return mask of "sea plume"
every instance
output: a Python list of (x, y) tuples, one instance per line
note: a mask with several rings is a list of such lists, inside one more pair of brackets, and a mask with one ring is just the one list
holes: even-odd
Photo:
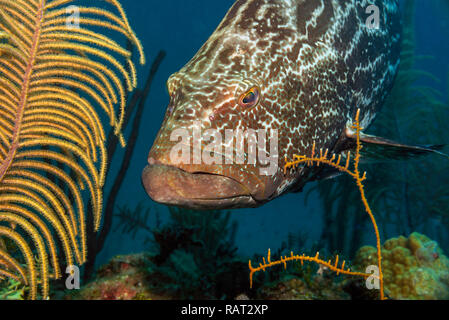
[[(101, 32), (122, 34), (137, 48), (140, 55), (140, 63), (145, 63), (142, 46), (132, 30), (123, 9), (117, 0), (95, 1), (102, 5), (107, 4), (109, 10), (92, 7), (70, 6), (79, 2), (71, 0), (0, 0), (0, 244), (6, 238), (9, 246), (0, 246), (0, 276), (15, 277), (30, 286), (30, 298), (35, 299), (39, 282), (42, 289), (42, 298), (47, 298), (49, 291), (48, 278), (60, 278), (61, 272), (58, 258), (63, 252), (67, 265), (82, 265), (86, 259), (86, 209), (84, 203), (91, 203), (95, 229), (99, 228), (101, 222), (102, 202), (102, 192), (108, 160), (105, 148), (105, 136), (101, 111), (106, 115), (121, 143), (125, 144), (121, 131), (124, 117), (126, 90), (131, 91), (136, 87), (137, 78), (135, 65), (131, 60), (131, 52)], [(10, 253), (10, 246), (17, 248), (23, 254), (19, 257)], [(70, 26), (72, 8), (79, 25)]]

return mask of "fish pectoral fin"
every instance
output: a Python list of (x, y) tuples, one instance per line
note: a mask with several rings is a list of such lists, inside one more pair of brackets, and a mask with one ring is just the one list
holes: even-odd
[[(433, 154), (437, 154), (445, 157), (449, 160), (449, 156), (441, 151), (446, 145), (410, 145), (404, 144), (391, 140), (377, 136), (360, 133), (360, 140), (363, 147), (360, 152), (363, 162), (398, 160), (404, 160), (421, 156)], [(346, 144), (355, 148), (356, 142), (356, 134), (347, 128), (346, 133), (346, 139), (351, 140)]]
[(318, 172), (311, 180), (330, 180), (338, 177), (344, 174), (340, 171), (339, 170), (329, 166), (323, 166), (323, 169)]

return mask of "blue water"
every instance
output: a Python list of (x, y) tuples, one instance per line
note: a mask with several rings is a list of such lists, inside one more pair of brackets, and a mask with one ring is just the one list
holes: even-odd
[[(153, 207), (159, 206), (161, 211), (167, 216), (166, 210), (152, 201), (145, 192), (140, 182), (141, 172), (146, 164), (147, 156), (162, 121), (169, 99), (166, 89), (165, 82), (170, 75), (180, 69), (197, 51), (210, 35), (233, 3), (232, 0), (211, 1), (207, 0), (172, 0), (156, 1), (124, 0), (122, 2), (133, 28), (143, 44), (149, 63), (138, 70), (140, 79), (144, 78), (148, 72), (151, 63), (160, 49), (167, 51), (167, 55), (153, 83), (151, 92), (146, 105), (142, 125), (133, 158), (123, 186), (117, 201), (118, 205), (128, 204), (131, 208), (141, 201), (146, 205)], [(309, 234), (309, 244), (318, 239), (323, 229), (321, 201), (316, 193), (311, 194), (307, 207), (304, 203), (305, 192), (314, 184), (310, 184), (303, 193), (283, 196), (258, 209), (241, 209), (233, 211), (233, 217), (239, 224), (236, 242), (241, 254), (250, 256), (255, 253), (264, 254), (268, 248), (276, 249), (286, 238), (289, 232), (303, 231)], [(447, 95), (447, 84), (449, 41), (449, 5), (444, 6), (442, 0), (418, 0), (416, 21), (417, 37), (417, 54), (433, 56), (432, 59), (419, 61), (417, 66), (433, 74), (440, 82), (428, 81), (422, 84), (430, 85)], [(144, 251), (143, 234), (134, 240), (127, 236), (117, 232), (111, 232), (104, 249), (99, 256), (97, 263), (104, 263), (114, 255)], [(119, 164), (113, 161), (111, 172), (116, 172)], [(373, 244), (373, 239), (368, 236), (363, 241)], [(152, 215), (150, 221), (154, 224), (156, 218)], [(122, 151), (118, 150), (117, 155), (121, 157)], [(110, 186), (106, 186), (106, 194)]]

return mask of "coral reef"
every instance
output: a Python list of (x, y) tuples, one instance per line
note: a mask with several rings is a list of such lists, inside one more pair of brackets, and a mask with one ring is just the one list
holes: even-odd
[(80, 290), (77, 290), (65, 295), (63, 299), (76, 300), (151, 300), (155, 299), (160, 300), (169, 299), (161, 295), (156, 295), (149, 291), (150, 285), (150, 276), (147, 272), (146, 263), (149, 257), (145, 254), (136, 254), (138, 255), (117, 256), (112, 259), (109, 263), (101, 267), (97, 272), (95, 279)]
[(268, 285), (260, 289), (257, 295), (257, 299), (272, 300), (348, 300), (351, 298), (349, 294), (344, 291), (342, 282), (335, 282), (332, 277), (327, 277), (320, 275), (315, 275), (311, 281), (305, 281), (304, 279), (294, 278), (287, 279), (271, 285)]
[[(61, 292), (52, 292), (51, 299), (82, 300), (164, 300), (179, 299), (180, 297), (198, 299), (228, 299), (242, 300), (259, 299), (282, 300), (346, 300), (354, 298), (346, 289), (346, 283), (333, 273), (325, 268), (315, 268), (311, 265), (303, 266), (298, 262), (274, 281), (263, 281), (257, 280), (258, 290), (249, 290), (246, 275), (241, 270), (246, 267), (243, 263), (238, 265), (227, 265), (221, 274), (213, 279), (206, 279), (192, 256), (187, 254), (182, 250), (177, 249), (166, 258), (172, 261), (155, 271), (154, 254), (144, 253), (130, 255), (116, 256), (98, 270), (94, 279), (79, 290), (68, 291), (61, 288)], [(220, 288), (225, 284), (233, 288), (231, 291)], [(172, 280), (182, 281), (176, 285)], [(191, 289), (185, 287), (189, 285), (195, 286)], [(206, 285), (207, 280), (214, 281)], [(187, 293), (179, 292), (185, 289)], [(204, 284), (204, 288), (198, 287)], [(210, 289), (215, 286), (215, 290)]]
[[(248, 288), (247, 283), (241, 285), (241, 292), (236, 289), (232, 291), (233, 295), (222, 286), (234, 286), (238, 276), (246, 266), (242, 263), (241, 268), (234, 271), (230, 270), (233, 266), (225, 265), (211, 283), (194, 260), (194, 257), (181, 250), (176, 250), (169, 256), (169, 260), (160, 267), (155, 267), (153, 260), (155, 256), (147, 253), (119, 256), (114, 257), (110, 262), (100, 268), (91, 282), (83, 286), (80, 290), (55, 292), (50, 298), (54, 299), (77, 300), (168, 300), (184, 298), (197, 299), (217, 299), (224, 298), (231, 299), (239, 297), (248, 297), (243, 288)], [(226, 297), (222, 292), (228, 292)]]
[(12, 278), (8, 278), (2, 281), (0, 279), (0, 300), (24, 300), (26, 295), (26, 292), (30, 290), (28, 288), (20, 282)]
[[(267, 273), (260, 274), (254, 280), (256, 289), (253, 297), (256, 299), (281, 300), (348, 300), (353, 298), (351, 294), (346, 291), (346, 283), (342, 280), (342, 276), (337, 276), (335, 272), (324, 266), (317, 266), (313, 264), (305, 264), (298, 261), (292, 263), (286, 270), (282, 265), (277, 266), (277, 272)], [(283, 256), (279, 253), (274, 256)], [(336, 260), (333, 256), (330, 260)]]
[(150, 270), (160, 280), (153, 289), (157, 292), (166, 292), (175, 297), (182, 299), (214, 299), (233, 298), (242, 292), (243, 288), (249, 288), (246, 276), (246, 263), (237, 257), (236, 253), (237, 249), (234, 245), (235, 231), (237, 227), (235, 223), (230, 223), (230, 216), (229, 212), (214, 211), (200, 212), (176, 208), (169, 208), (170, 212), (171, 222), (162, 228), (153, 231), (155, 253), (151, 261)]
[[(403, 236), (387, 240), (382, 247), (382, 264), (384, 271), (385, 290), (387, 295), (394, 299), (449, 299), (449, 260), (443, 253), (436, 242), (431, 240), (427, 236), (414, 232), (407, 238)], [(366, 266), (377, 264), (377, 259), (376, 248), (369, 246), (363, 246), (357, 253), (354, 262), (354, 268), (361, 270), (365, 270)]]
[(147, 224), (148, 215), (140, 204), (135, 209), (123, 208), (117, 216), (121, 219), (121, 231), (135, 236), (137, 230), (144, 231), (151, 243), (149, 257), (147, 261), (147, 271), (151, 278), (158, 279), (151, 282), (151, 290), (157, 293), (162, 293), (178, 299), (230, 299), (249, 290), (246, 269), (247, 264), (237, 256), (234, 241), (237, 225), (230, 222), (230, 213), (214, 210), (201, 212), (179, 208), (169, 207), (170, 220), (166, 225), (150, 228)]

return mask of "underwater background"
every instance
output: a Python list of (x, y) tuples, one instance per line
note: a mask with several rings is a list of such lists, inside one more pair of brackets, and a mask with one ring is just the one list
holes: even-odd
[[(342, 276), (328, 274), (327, 269), (313, 265), (292, 264), (287, 271), (280, 267), (255, 276), (255, 288), (249, 289), (248, 259), (257, 265), (270, 249), (274, 258), (293, 253), (314, 256), (318, 250), (325, 259), (346, 259), (354, 270), (375, 263), (375, 234), (355, 183), (347, 175), (324, 181), (309, 183), (301, 193), (283, 195), (258, 208), (197, 212), (160, 205), (150, 199), (141, 184), (141, 173), (147, 162), (147, 156), (162, 123), (169, 100), (166, 85), (167, 78), (186, 64), (210, 36), (235, 0), (171, 0), (159, 1), (121, 0), (132, 27), (144, 47), (147, 62), (145, 66), (137, 66), (138, 86), (142, 90), (154, 60), (159, 62), (143, 107), (133, 114), (123, 134), (134, 149), (116, 148), (112, 156), (104, 190), (104, 207), (111, 225), (99, 232), (104, 241), (98, 252), (90, 250), (81, 285), (85, 290), (80, 293), (69, 294), (69, 298), (94, 299), (199, 298), (320, 299), (377, 298), (377, 294), (362, 290), (360, 282), (340, 282)], [(380, 230), (387, 296), (394, 299), (449, 299), (449, 216), (449, 159), (435, 155), (410, 160), (360, 164), (367, 171), (366, 194)], [(394, 87), (385, 105), (367, 132), (409, 144), (446, 145), (442, 152), (449, 153), (449, 0), (400, 0), (404, 19), (404, 40), (400, 70)], [(62, 282), (53, 285), (55, 292), (53, 298), (67, 298)], [(137, 283), (146, 287), (152, 294), (136, 289)], [(161, 49), (166, 54), (159, 60)], [(90, 240), (97, 236), (90, 232)]]
[[(150, 225), (155, 225), (154, 209), (159, 208), (160, 219), (167, 219), (168, 210), (149, 199), (140, 182), (141, 170), (146, 164), (147, 156), (162, 122), (169, 100), (165, 82), (171, 74), (177, 71), (186, 64), (213, 32), (234, 1), (230, 0), (215, 1), (199, 0), (194, 2), (177, 0), (139, 2), (131, 0), (125, 0), (123, 4), (136, 32), (139, 36), (143, 44), (150, 63), (161, 49), (166, 51), (167, 55), (154, 79), (150, 95), (146, 103), (135, 151), (116, 203), (120, 206), (126, 205), (132, 208), (141, 202), (143, 206), (151, 208), (152, 212), (148, 220)], [(264, 254), (268, 248), (277, 249), (289, 234), (305, 235), (309, 246), (319, 240), (324, 228), (330, 228), (323, 221), (323, 201), (316, 191), (311, 192), (305, 205), (305, 199), (309, 190), (314, 188), (314, 182), (301, 193), (286, 195), (274, 200), (259, 208), (241, 209), (233, 210), (231, 219), (237, 221), (236, 245), (242, 255)], [(416, 86), (427, 86), (439, 92), (441, 101), (447, 101), (449, 62), (449, 4), (443, 0), (416, 0), (416, 55), (428, 57), (416, 62), (415, 69), (430, 73), (434, 78), (421, 76), (416, 82)], [(104, 263), (114, 255), (142, 251), (145, 246), (139, 234), (133, 239), (119, 232), (111, 232), (104, 248), (97, 259), (97, 263)], [(449, 142), (449, 136), (445, 139), (422, 141), (411, 140), (404, 142), (430, 144), (445, 143)], [(363, 244), (373, 243), (374, 239), (369, 225), (367, 225)], [(435, 188), (426, 177), (434, 175), (435, 169), (429, 166), (426, 175), (419, 183), (429, 183), (429, 188)], [(406, 125), (420, 133), (421, 122), (417, 121)], [(439, 177), (440, 183), (445, 184), (449, 183), (449, 175)], [(139, 72), (140, 78), (148, 72), (149, 64)], [(118, 163), (112, 162), (111, 172), (117, 172)], [(375, 175), (377, 166), (368, 171), (368, 175)], [(400, 235), (392, 231), (387, 234), (388, 238)], [(423, 104), (413, 108), (430, 108)], [(419, 166), (420, 162), (413, 162), (410, 166)], [(336, 181), (328, 181), (324, 183), (332, 184)], [(436, 159), (442, 163), (445, 159)], [(117, 149), (117, 154), (124, 151)], [(410, 200), (412, 207), (414, 198)], [(117, 218), (116, 223), (121, 223)]]
[[(284, 195), (258, 208), (232, 210), (230, 218), (236, 225), (234, 241), (239, 256), (249, 258), (255, 255), (264, 256), (270, 247), (273, 252), (280, 249), (293, 250), (297, 253), (318, 250), (329, 254), (337, 252), (353, 259), (357, 249), (364, 245), (375, 245), (375, 237), (362, 206), (355, 186), (343, 176), (335, 179), (308, 185), (302, 193)], [(162, 48), (167, 54), (153, 81), (142, 117), (142, 125), (138, 133), (137, 142), (125, 180), (116, 200), (117, 205), (131, 210), (137, 206), (150, 210), (146, 223), (150, 228), (170, 220), (169, 210), (149, 199), (140, 182), (141, 170), (146, 164), (147, 155), (160, 127), (169, 99), (165, 83), (168, 77), (186, 64), (212, 33), (234, 1), (215, 1), (199, 0), (194, 2), (176, 0), (139, 2), (127, 0), (123, 4), (143, 44), (150, 63)], [(369, 132), (382, 132), (384, 136), (407, 143), (436, 144), (448, 144), (449, 138), (447, 127), (448, 116), (449, 34), (449, 2), (442, 0), (416, 0), (414, 4), (414, 43), (412, 72), (408, 74), (410, 84), (396, 85), (397, 94), (391, 97)], [(449, 194), (443, 192), (437, 200), (434, 192), (449, 184), (449, 167), (446, 159), (432, 156), (430, 158), (390, 164), (377, 164), (365, 166), (369, 179), (366, 185), (374, 212), (381, 229), (382, 242), (401, 235), (407, 237), (415, 231), (425, 234), (437, 242), (445, 252), (449, 253)], [(144, 229), (132, 235), (119, 229), (123, 221), (117, 218), (104, 246), (96, 260), (96, 265), (100, 266), (117, 254), (137, 253), (148, 249), (147, 233)], [(410, 182), (397, 177), (409, 174), (403, 172), (404, 166), (414, 175)], [(433, 111), (440, 103), (445, 104), (442, 114), (436, 115)], [(120, 163), (112, 161), (111, 173), (116, 172)], [(148, 73), (149, 64), (139, 72), (140, 78)], [(427, 98), (417, 97), (422, 90)], [(420, 184), (405, 189), (403, 185)], [(401, 1), (401, 7), (405, 12), (405, 1)], [(445, 127), (438, 129), (438, 123)], [(116, 150), (118, 155), (124, 150)]]
[[(147, 101), (143, 117), (143, 124), (139, 132), (136, 148), (122, 188), (117, 200), (118, 205), (127, 205), (132, 208), (140, 202), (145, 206), (152, 208), (159, 208), (161, 220), (168, 217), (168, 210), (151, 201), (141, 185), (141, 172), (147, 162), (147, 156), (161, 125), (169, 100), (165, 82), (170, 75), (184, 66), (193, 56), (210, 36), (235, 1), (209, 1), (203, 0), (194, 2), (174, 0), (161, 2), (148, 1), (136, 5), (137, 1), (128, 0), (123, 3), (135, 30), (141, 39), (150, 63), (161, 48), (168, 53), (153, 82), (150, 96)], [(318, 199), (313, 200), (313, 204), (306, 208), (304, 204), (304, 194), (289, 194), (260, 208), (252, 209), (240, 209), (232, 211), (232, 217), (239, 225), (236, 236), (236, 243), (241, 253), (250, 256), (256, 252), (266, 252), (267, 248), (278, 248), (289, 232), (295, 233), (302, 230), (308, 233), (311, 241), (318, 239), (320, 232), (320, 215), (321, 205)], [(98, 263), (105, 263), (112, 255), (141, 251), (146, 247), (138, 234), (134, 241), (122, 233), (111, 233), (103, 251), (98, 258)], [(154, 225), (155, 221), (154, 210), (148, 221)], [(138, 75), (144, 75), (149, 71), (144, 69)], [(118, 170), (112, 167), (111, 172)]]

